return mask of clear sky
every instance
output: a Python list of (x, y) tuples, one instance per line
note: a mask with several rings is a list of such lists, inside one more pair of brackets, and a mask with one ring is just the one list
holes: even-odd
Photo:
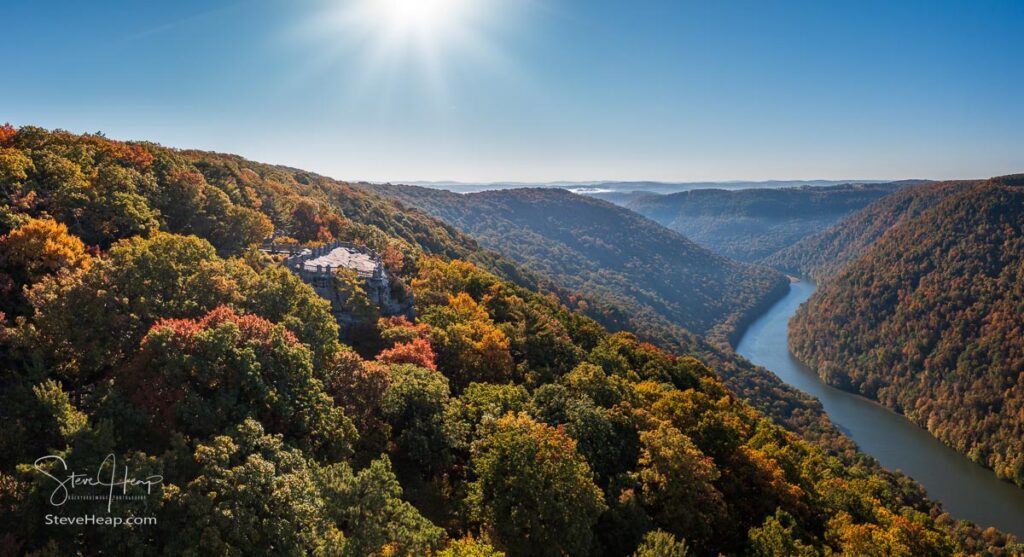
[(706, 0), (445, 0), (59, 1), (5, 0), (0, 7), (3, 71), (0, 80), (0, 120), (82, 132), (101, 131), (114, 138), (151, 140), (170, 146), (210, 149), (317, 171), (340, 179), (501, 181), (806, 179), (815, 178), (970, 178), (1024, 171), (1024, 2), (983, 0), (750, 2)]

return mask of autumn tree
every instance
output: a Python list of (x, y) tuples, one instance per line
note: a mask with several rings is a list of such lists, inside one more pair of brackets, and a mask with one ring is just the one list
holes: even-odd
[(338, 351), (337, 328), (328, 303), (292, 273), (278, 267), (267, 268), (257, 274), (248, 264), (238, 259), (221, 260), (212, 245), (198, 238), (157, 233), (146, 238), (138, 237), (115, 244), (104, 257), (96, 259), (88, 269), (60, 276), (43, 278), (27, 295), (34, 314), (20, 331), (20, 341), (29, 345), (38, 357), (67, 379), (88, 382), (123, 364), (136, 350), (139, 342), (153, 324), (161, 318), (198, 318), (221, 305), (227, 305), (282, 324), (312, 348), (316, 369), (322, 369), (332, 354)]
[(49, 219), (33, 219), (0, 238), (0, 292), (7, 294), (6, 299), (13, 302), (0, 304), (0, 311), (15, 313), (24, 302), (20, 288), (38, 282), (43, 276), (55, 274), (60, 271), (87, 268), (91, 260), (81, 240), (69, 233), (66, 226)]
[(117, 380), (128, 398), (152, 418), (147, 429), (151, 431), (179, 431), (198, 438), (207, 437), (248, 416), (254, 416), (274, 433), (279, 433), (296, 445), (324, 459), (335, 459), (350, 454), (357, 435), (354, 427), (314, 377), (310, 353), (288, 329), (253, 315), (240, 315), (222, 305), (198, 320), (168, 319), (157, 322), (143, 340), (141, 353)]
[(642, 446), (637, 476), (642, 485), (642, 493), (645, 503), (651, 510), (660, 527), (697, 544), (705, 543), (710, 539), (725, 511), (724, 499), (713, 484), (720, 474), (713, 461), (702, 453), (690, 439), (669, 424), (660, 424), (657, 428), (640, 434)]
[(324, 241), (330, 241), (333, 237), (328, 229), (324, 220), (321, 215), (321, 208), (317, 203), (307, 198), (300, 198), (295, 204), (291, 214), (292, 224), (291, 235), (301, 242)]
[(460, 387), (474, 381), (500, 382), (508, 379), (513, 370), (514, 362), (509, 351), (510, 343), (505, 333), (495, 326), (486, 309), (465, 293), (449, 297), (447, 305), (429, 308), (420, 319), (432, 326), (432, 343), (437, 349), (439, 367), (445, 371), (454, 384)]
[(474, 444), (472, 464), (477, 478), (470, 486), (469, 504), (473, 514), (493, 536), (500, 548), (514, 555), (585, 555), (589, 553), (595, 522), (605, 508), (602, 491), (594, 484), (591, 471), (585, 460), (577, 454), (575, 443), (562, 432), (534, 421), (524, 414), (504, 416), (495, 423), (494, 430)]
[(435, 355), (429, 342), (424, 339), (419, 338), (406, 342), (397, 344), (391, 348), (383, 351), (377, 356), (377, 360), (384, 363), (395, 364), (399, 364), (406, 363), (433, 370), (437, 368), (435, 361)]

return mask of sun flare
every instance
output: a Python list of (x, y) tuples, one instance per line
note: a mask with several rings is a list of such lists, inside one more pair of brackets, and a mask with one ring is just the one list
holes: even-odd
[(466, 15), (467, 0), (372, 0), (370, 15), (375, 19), (375, 23), (385, 26), (389, 32), (398, 33), (408, 33), (418, 35), (438, 33), (455, 24)]
[(448, 77), (454, 73), (472, 67), (498, 75), (508, 68), (507, 58), (493, 39), (508, 30), (511, 20), (509, 9), (504, 10), (505, 16), (498, 21), (492, 17), (500, 0), (320, 0), (320, 6), (295, 36), (315, 47), (309, 63), (302, 71), (306, 76), (321, 73), (336, 65), (346, 67), (345, 88), (358, 94), (368, 93), (382, 98), (398, 87), (416, 87), (425, 94), (420, 97), (441, 106), (451, 106), (446, 99)]

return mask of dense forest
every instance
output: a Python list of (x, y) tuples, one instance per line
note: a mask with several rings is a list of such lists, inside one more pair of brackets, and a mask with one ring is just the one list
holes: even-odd
[(831, 384), (869, 396), (902, 413), (952, 447), (1024, 487), (1024, 335), (1021, 318), (1024, 303), (1024, 176), (1016, 175), (981, 182), (926, 186), (921, 193), (885, 206), (906, 214), (907, 200), (924, 199), (933, 205), (912, 219), (895, 215), (882, 221), (897, 222), (858, 258), (821, 286), (791, 322), (791, 348), (798, 357), (816, 369)]
[[(728, 320), (711, 331), (710, 339), (687, 330), (676, 319), (688, 316), (684, 311), (671, 316), (659, 310), (665, 306), (647, 307), (634, 298), (636, 289), (629, 280), (648, 282), (652, 279), (634, 271), (636, 265), (657, 273), (657, 269), (641, 260), (619, 272), (593, 271), (601, 262), (595, 258), (614, 259), (619, 253), (650, 253), (653, 247), (644, 240), (650, 236), (687, 256), (697, 254), (696, 258), (669, 262), (670, 269), (687, 275), (673, 278), (677, 281), (688, 281), (687, 290), (699, 287), (689, 276), (705, 279), (712, 270), (692, 263), (703, 262), (726, 268), (736, 268), (736, 264), (712, 255), (662, 228), (629, 213), (561, 190), (515, 189), (465, 194), (401, 185), (374, 185), (367, 188), (404, 201), (408, 207), (423, 208), (470, 232), (510, 258), (521, 258), (526, 254), (540, 254), (525, 261), (535, 273), (536, 280), (547, 289), (557, 289), (560, 282), (580, 285), (574, 292), (586, 292), (586, 298), (574, 293), (562, 298), (612, 331), (629, 330), (642, 340), (676, 353), (693, 354), (714, 367), (728, 388), (776, 422), (827, 449), (863, 465), (870, 465), (843, 434), (832, 424), (816, 399), (782, 382), (773, 374), (736, 355), (727, 345), (742, 328), (744, 320)], [(598, 218), (610, 219), (610, 226), (599, 221), (583, 223), (561, 235), (560, 215), (589, 211), (598, 211)], [(578, 240), (575, 235), (585, 226), (615, 229), (615, 244), (601, 243), (602, 249), (583, 248), (601, 237), (595, 230)], [(551, 215), (553, 206), (562, 210), (544, 221), (545, 235), (527, 225), (535, 214)], [(770, 304), (778, 293), (768, 291), (758, 306)], [(536, 214), (524, 206), (529, 203), (545, 207)], [(606, 280), (598, 291), (594, 284), (610, 276), (616, 280)], [(754, 315), (760, 307), (754, 305), (744, 316)], [(787, 283), (778, 282), (774, 288), (788, 287)], [(498, 228), (508, 236), (494, 233)]]
[[(0, 129), (0, 192), (3, 196), (0, 256), (5, 287), (0, 354), (0, 554), (235, 555), (413, 555), (462, 556), (535, 555), (895, 555), (1014, 554), (1023, 548), (993, 529), (982, 531), (944, 515), (907, 479), (834, 456), (784, 430), (726, 389), (713, 370), (694, 357), (669, 354), (625, 332), (614, 333), (527, 284), (529, 276), (434, 219), (355, 188), (297, 170), (256, 164), (237, 157), (37, 129)], [(328, 303), (272, 257), (252, 249), (274, 230), (281, 242), (314, 243), (339, 238), (375, 246), (391, 273), (415, 293), (416, 319), (367, 317), (360, 334), (342, 340)], [(84, 497), (54, 508), (52, 473), (95, 470), (108, 455), (157, 487), (114, 502), (115, 512), (158, 518), (155, 524), (105, 528), (43, 525), (43, 514), (82, 515), (104, 504)]]
[(592, 301), (628, 310), (634, 330), (669, 330), (662, 322), (673, 322), (693, 332), (725, 341), (753, 315), (783, 295), (789, 286), (784, 276), (763, 268), (737, 263), (697, 245), (678, 234), (632, 212), (609, 203), (554, 188), (518, 189), (459, 194), (415, 186), (377, 186), (375, 190), (396, 198), (410, 206), (420, 208), (472, 235), (481, 243), (555, 283), (587, 294)]
[(808, 236), (831, 226), (847, 215), (891, 193), (916, 182), (905, 181), (879, 184), (856, 184), (821, 187), (806, 187), (773, 189), (765, 188), (737, 190), (704, 189), (659, 196), (640, 197), (629, 202), (626, 207), (677, 231), (690, 239), (719, 253), (741, 261), (755, 262)]
[(791, 274), (809, 278), (821, 282), (833, 276), (843, 267), (856, 259), (887, 231), (897, 225), (915, 218), (941, 200), (962, 188), (970, 186), (972, 182), (944, 182), (906, 188), (887, 196), (856, 212), (829, 228), (812, 235), (765, 258), (760, 262)]

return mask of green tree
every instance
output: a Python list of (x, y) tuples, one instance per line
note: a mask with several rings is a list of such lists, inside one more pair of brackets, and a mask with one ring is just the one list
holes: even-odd
[(317, 473), (328, 515), (347, 537), (344, 555), (354, 557), (383, 553), (385, 548), (392, 555), (425, 555), (440, 546), (445, 537), (444, 531), (425, 518), (409, 503), (402, 499), (403, 490), (392, 471), (390, 462), (385, 455), (355, 474), (346, 463), (334, 464), (321, 469)]
[(634, 553), (632, 557), (687, 557), (689, 554), (689, 550), (684, 540), (677, 540), (672, 534), (659, 530), (647, 533), (641, 544)]
[(288, 448), (279, 436), (266, 435), (260, 423), (252, 419), (246, 419), (226, 435), (219, 435), (197, 446), (192, 456), (195, 476), (178, 484), (167, 484), (164, 489), (165, 504), (158, 518), (166, 553), (181, 555), (217, 554), (222, 555), (307, 555), (318, 549), (338, 548), (344, 538), (333, 523), (325, 519), (325, 503), (310, 467), (299, 450)]
[(382, 413), (390, 425), (400, 454), (421, 466), (424, 472), (431, 474), (445, 469), (450, 463), (449, 441), (445, 426), (445, 410), (451, 399), (447, 378), (439, 372), (406, 364), (390, 366), (390, 383), (382, 403)]
[(797, 557), (810, 557), (818, 554), (813, 548), (804, 544), (795, 534), (795, 522), (792, 516), (779, 509), (773, 516), (768, 516), (760, 527), (751, 528), (748, 534), (749, 542), (749, 554), (753, 557), (772, 557), (780, 555), (785, 555)]
[(493, 536), (499, 547), (514, 555), (586, 555), (589, 551), (597, 518), (606, 508), (601, 490), (594, 484), (589, 466), (577, 452), (575, 442), (563, 433), (549, 426), (537, 423), (524, 414), (504, 416), (495, 423), (493, 432), (479, 440), (473, 447), (472, 467), (477, 479), (470, 486), (469, 502), (473, 515)]
[(505, 553), (497, 550), (483, 541), (476, 539), (471, 536), (451, 541), (447, 547), (436, 553), (436, 557), (505, 557)]

